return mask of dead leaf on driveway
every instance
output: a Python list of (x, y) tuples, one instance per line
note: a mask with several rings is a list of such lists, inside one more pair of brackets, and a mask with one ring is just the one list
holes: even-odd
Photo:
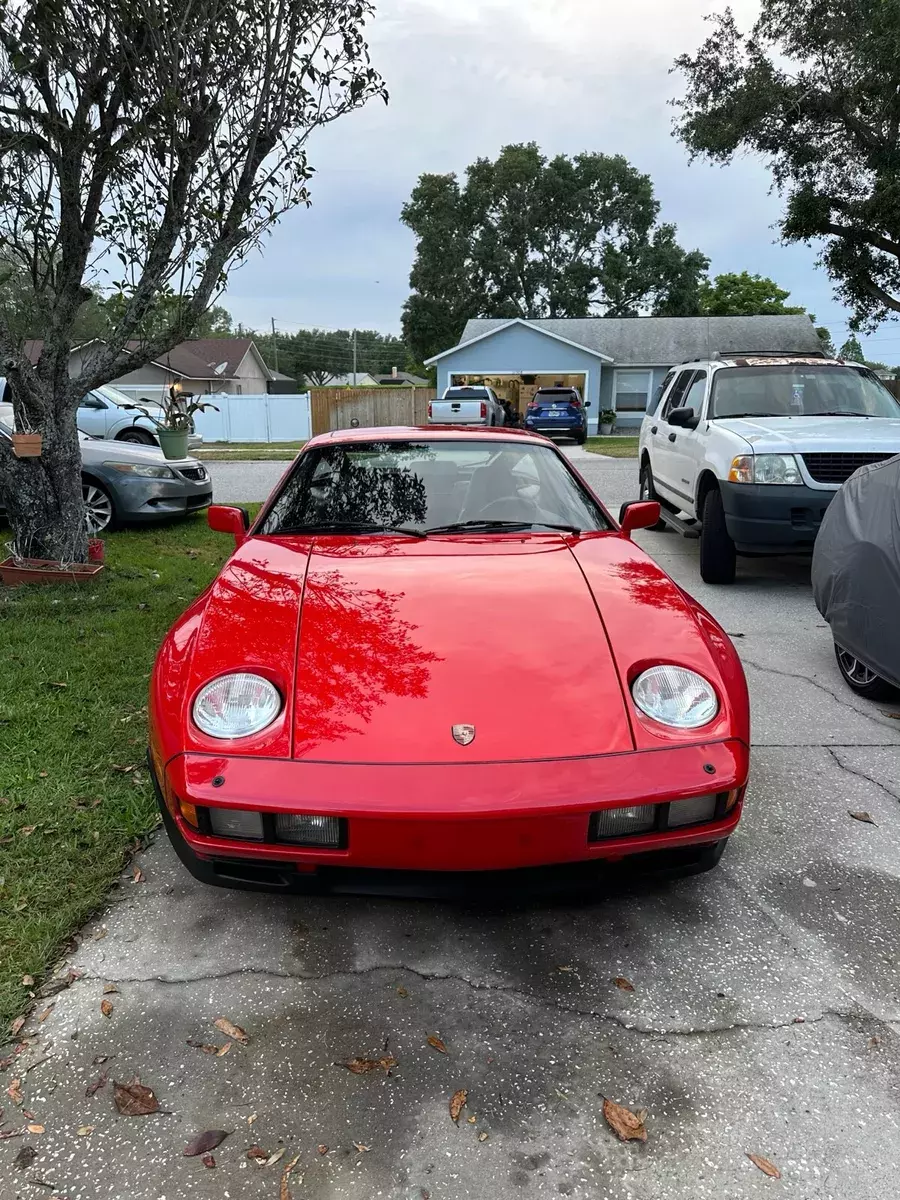
[(193, 1048), (196, 1048), (207, 1054), (214, 1055), (219, 1057), (225, 1054), (230, 1050), (232, 1043), (228, 1042), (221, 1046), (214, 1044), (203, 1043), (197, 1040), (191, 1039), (187, 1039), (186, 1044)]
[(634, 992), (635, 988), (627, 978), (619, 976), (615, 978), (613, 981), (616, 987), (626, 992)]
[(401, 985), (397, 987), (397, 995), (402, 998), (407, 998), (409, 994), (407, 989)]
[(45, 1128), (42, 1124), (32, 1123), (27, 1126), (27, 1130), (30, 1134), (37, 1135), (45, 1133)]
[(393, 1066), (398, 1065), (398, 1060), (391, 1056), (384, 1056), (378, 1059), (370, 1059), (354, 1058), (340, 1065), (344, 1066), (354, 1074), (365, 1074), (382, 1068), (389, 1075)]
[(771, 1178), (781, 1179), (781, 1172), (771, 1161), (759, 1155), (751, 1153), (746, 1153), (748, 1158), (758, 1169)]
[(622, 1141), (637, 1140), (646, 1142), (648, 1134), (645, 1125), (647, 1110), (640, 1110), (636, 1113), (605, 1098), (603, 1104), (603, 1115), (611, 1129)]
[(104, 984), (103, 993), (105, 995), (116, 994), (119, 990), (115, 984), (111, 983)]
[(190, 1157), (201, 1156), (216, 1148), (228, 1135), (227, 1131), (219, 1130), (207, 1130), (195, 1136), (184, 1148), (183, 1156)]
[(460, 1089), (452, 1095), (449, 1104), (449, 1111), (452, 1120), (457, 1123), (462, 1110), (466, 1103), (468, 1094), (466, 1089)]
[(319, 1155), (324, 1155), (328, 1153), (329, 1149), (327, 1145), (323, 1144), (319, 1144), (317, 1147), (317, 1151)]
[(119, 1114), (126, 1116), (136, 1116), (153, 1114), (159, 1110), (159, 1104), (152, 1090), (140, 1083), (139, 1079), (135, 1078), (130, 1083), (122, 1084), (114, 1081), (114, 1101)]
[(215, 1168), (216, 1164), (215, 1160), (212, 1154), (207, 1154), (202, 1157), (203, 1165), (207, 1168)]
[(76, 1132), (78, 1136), (89, 1136), (93, 1132), (94, 1126), (89, 1125), (85, 1125), (79, 1127)]
[(34, 1147), (28, 1146), (24, 1146), (19, 1151), (15, 1157), (14, 1164), (19, 1170), (25, 1170), (29, 1168), (37, 1157), (38, 1153)]
[(29, 988), (34, 986), (35, 982), (34, 978), (30, 975), (27, 974), (23, 976), (21, 981), (21, 985)]
[(20, 1016), (13, 1021), (10, 1028), (11, 1037), (16, 1037), (25, 1025), (26, 1019), (24, 1016)]
[(230, 1038), (239, 1042), (245, 1045), (249, 1043), (249, 1036), (244, 1030), (233, 1024), (228, 1018), (220, 1017), (215, 1020), (214, 1026)]
[(141, 883), (145, 881), (145, 875), (140, 867), (135, 867), (132, 877), (132, 883)]
[(427, 1044), (440, 1053), (447, 1054), (447, 1049), (445, 1043), (438, 1037), (430, 1034), (427, 1038)]
[(371, 1151), (371, 1147), (367, 1145), (360, 1143), (353, 1142), (353, 1145), (357, 1152), (362, 1153), (369, 1152)]
[(24, 1103), (24, 1097), (21, 1088), (21, 1079), (15, 1078), (10, 1083), (7, 1089), (7, 1093), (16, 1105), (20, 1105)]
[(868, 812), (862, 811), (852, 811), (848, 810), (848, 815), (853, 819), (859, 822), (873, 825), (877, 827), (877, 824)]
[[(291, 1200), (291, 1195), (288, 1184), (288, 1177), (293, 1169), (299, 1161), (300, 1155), (296, 1155), (283, 1169), (280, 1186), (279, 1200)], [(299, 1180), (302, 1182), (302, 1175)]]
[(259, 1145), (254, 1144), (246, 1150), (246, 1157), (251, 1160), (256, 1161), (261, 1165), (269, 1158), (268, 1152), (264, 1151)]
[(107, 1018), (111, 1017), (113, 1010), (113, 1005), (111, 1001), (107, 999), (103, 999), (100, 1006), (101, 1012)]
[(281, 1147), (270, 1155), (265, 1161), (264, 1165), (267, 1166), (273, 1165), (283, 1157), (285, 1153), (285, 1147)]
[(37, 1018), (38, 1023), (44, 1023), (48, 1018), (54, 1007), (54, 1002), (45, 1008)]

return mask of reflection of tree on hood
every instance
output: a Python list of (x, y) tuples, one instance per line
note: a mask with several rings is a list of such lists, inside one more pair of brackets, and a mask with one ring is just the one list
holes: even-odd
[(383, 704), (387, 695), (425, 698), (430, 677), (428, 665), (441, 659), (412, 640), (417, 626), (398, 617), (396, 608), (403, 595), (380, 589), (363, 589), (346, 580), (339, 570), (310, 572), (305, 587), (296, 687), (298, 736), (295, 754), (311, 751), (318, 743), (362, 732), (361, 726), (370, 720), (376, 707)]

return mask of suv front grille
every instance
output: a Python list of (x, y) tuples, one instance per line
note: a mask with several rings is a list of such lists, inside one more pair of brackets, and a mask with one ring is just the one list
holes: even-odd
[(843, 484), (858, 468), (886, 461), (891, 454), (868, 453), (810, 453), (802, 456), (809, 475), (817, 482), (831, 484)]

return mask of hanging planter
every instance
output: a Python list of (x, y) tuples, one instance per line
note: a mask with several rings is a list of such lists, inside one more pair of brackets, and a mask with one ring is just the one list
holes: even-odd
[(189, 430), (159, 427), (156, 434), (165, 459), (174, 460), (180, 460), (187, 457), (188, 449)]
[(42, 449), (42, 435), (38, 433), (12, 433), (11, 439), (13, 451), (18, 458), (33, 457), (40, 457)]
[(51, 560), (33, 559), (11, 557), (0, 563), (0, 582), (7, 586), (16, 586), (33, 583), (49, 584), (90, 582), (105, 569), (104, 564), (95, 562), (65, 564)]

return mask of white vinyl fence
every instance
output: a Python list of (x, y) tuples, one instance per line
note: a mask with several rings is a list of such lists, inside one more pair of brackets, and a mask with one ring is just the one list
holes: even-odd
[(194, 414), (196, 430), (204, 438), (204, 443), (221, 442), (273, 443), (308, 440), (311, 435), (311, 414), (309, 393), (302, 394), (242, 395), (220, 394), (202, 398), (217, 407), (219, 411), (208, 410)]

